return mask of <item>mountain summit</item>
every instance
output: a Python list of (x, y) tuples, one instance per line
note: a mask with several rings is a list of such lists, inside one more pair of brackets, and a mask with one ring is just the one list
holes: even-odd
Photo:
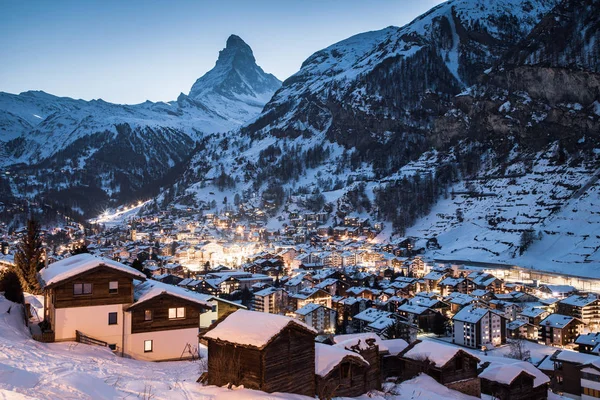
[[(257, 65), (251, 48), (239, 36), (231, 35), (228, 39), (225, 48), (220, 51), (215, 67), (195, 82), (190, 91), (189, 97), (196, 101), (213, 104), (216, 97), (220, 99), (229, 99), (237, 104), (226, 104), (229, 102), (223, 102), (223, 107), (217, 112), (224, 113), (229, 117), (233, 117), (232, 109), (236, 119), (240, 116), (239, 111), (247, 111), (241, 115), (251, 114), (258, 115), (264, 106), (270, 99), (276, 90), (281, 86), (281, 82), (274, 75), (266, 73)], [(240, 108), (237, 103), (241, 101), (244, 105)]]

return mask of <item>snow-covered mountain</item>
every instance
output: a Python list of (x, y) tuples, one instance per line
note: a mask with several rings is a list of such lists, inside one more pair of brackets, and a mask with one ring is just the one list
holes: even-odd
[(190, 91), (189, 97), (194, 100), (203, 104), (209, 104), (231, 123), (242, 124), (257, 116), (276, 91), (281, 86), (281, 82), (274, 75), (265, 73), (256, 63), (252, 50), (241, 38), (232, 34), (228, 39), (226, 47), (219, 53), (219, 57), (214, 68), (195, 82)]
[[(125, 105), (113, 104), (98, 100), (88, 101), (57, 97), (43, 92), (26, 92), (18, 95), (0, 92), (0, 152), (3, 156), (0, 163), (17, 173), (12, 186), (14, 196), (32, 196), (80, 187), (82, 197), (87, 187), (91, 187), (104, 193), (101, 199), (112, 197), (123, 200), (134, 197), (139, 190), (159, 182), (190, 156), (197, 140), (208, 134), (233, 130), (256, 116), (281, 83), (273, 75), (264, 73), (257, 65), (249, 46), (232, 34), (215, 67), (196, 82), (188, 96), (181, 94), (176, 101)], [(2, 193), (5, 199), (12, 194)]]
[[(380, 31), (359, 34), (315, 53), (304, 62), (300, 71), (285, 81), (258, 119), (242, 130), (255, 137), (265, 134), (295, 137), (325, 131), (329, 139), (347, 146), (354, 146), (364, 152), (377, 144), (386, 143), (400, 151), (407, 150), (406, 141), (411, 142), (410, 150), (414, 151), (415, 143), (426, 149), (426, 129), (433, 118), (445, 111), (445, 104), (466, 87), (474, 83), (477, 77), (527, 34), (557, 2), (557, 0), (451, 0), (436, 7), (403, 27), (389, 27)], [(396, 154), (399, 164), (406, 162), (406, 157)]]

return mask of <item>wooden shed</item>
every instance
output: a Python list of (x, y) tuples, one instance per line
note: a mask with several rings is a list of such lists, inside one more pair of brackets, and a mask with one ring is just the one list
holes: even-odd
[(370, 390), (369, 379), (368, 373), (370, 365), (361, 355), (345, 349), (343, 347), (317, 343), (315, 346), (315, 372), (316, 392), (319, 398), (346, 397), (357, 397), (365, 393)]
[(440, 383), (451, 389), (456, 390), (468, 395), (479, 397), (481, 393), (480, 381), (477, 375), (477, 367), (479, 359), (463, 350), (453, 346), (431, 341), (424, 342), (417, 340), (399, 354), (402, 366), (402, 379), (405, 380), (411, 379), (420, 373), (424, 373), (430, 376)]
[(228, 384), (237, 385), (266, 392), (281, 392), (294, 393), (314, 397), (315, 393), (315, 339), (317, 331), (297, 320), (279, 315), (242, 310), (238, 310), (216, 323), (204, 336), (208, 344), (208, 364), (207, 383), (211, 385), (223, 386)]
[(484, 369), (479, 375), (481, 382), (481, 392), (500, 400), (543, 400), (547, 399), (548, 393), (548, 385), (550, 380), (546, 375), (531, 364), (523, 361), (507, 360), (501, 360), (501, 362), (484, 363)]

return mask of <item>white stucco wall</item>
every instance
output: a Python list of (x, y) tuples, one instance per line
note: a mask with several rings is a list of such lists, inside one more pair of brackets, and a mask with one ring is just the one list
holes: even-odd
[[(154, 361), (169, 360), (179, 360), (183, 353), (183, 358), (190, 358), (190, 354), (185, 346), (189, 344), (192, 352), (196, 355), (198, 347), (198, 328), (188, 328), (186, 329), (170, 330), (162, 331), (139, 333), (127, 335), (125, 339), (125, 354), (130, 357), (140, 360)], [(144, 352), (144, 342), (147, 340), (153, 340), (153, 346), (152, 352)]]
[[(58, 308), (55, 311), (55, 337), (56, 341), (76, 340), (76, 329), (90, 337), (112, 344), (116, 344), (119, 351), (122, 345), (123, 329), (123, 304), (117, 304), (115, 305), (94, 306), (88, 307)], [(108, 314), (111, 312), (117, 312), (117, 325), (108, 325)]]

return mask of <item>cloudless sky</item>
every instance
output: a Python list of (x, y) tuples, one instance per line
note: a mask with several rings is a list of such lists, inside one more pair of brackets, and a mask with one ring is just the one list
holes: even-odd
[(314, 52), (357, 33), (385, 28), (390, 25), (402, 26), (443, 0), (133, 0), (0, 0), (0, 91), (18, 93), (28, 90), (43, 90), (52, 94), (89, 100), (100, 98), (111, 102), (133, 104), (147, 100), (158, 101), (174, 100), (181, 92), (188, 93), (195, 80), (212, 68), (229, 35), (237, 34), (250, 45), (259, 66), (283, 80), (298, 71), (302, 62)]

